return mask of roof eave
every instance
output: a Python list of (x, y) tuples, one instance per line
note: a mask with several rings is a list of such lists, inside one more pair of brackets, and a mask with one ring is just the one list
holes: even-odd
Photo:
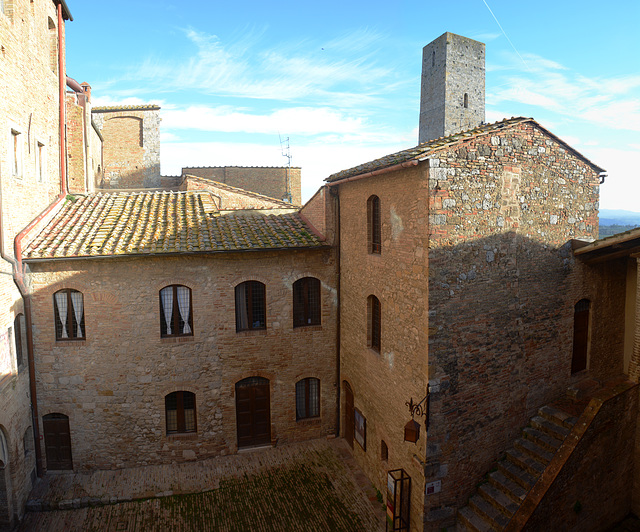
[(62, 7), (62, 14), (64, 19), (67, 20), (72, 21), (74, 20), (72, 15), (65, 1), (66, 0), (54, 0), (54, 2), (57, 6), (59, 3)]

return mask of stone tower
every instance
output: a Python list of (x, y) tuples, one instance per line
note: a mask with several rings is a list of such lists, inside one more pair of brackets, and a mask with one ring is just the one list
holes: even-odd
[(483, 123), (485, 119), (485, 44), (477, 41), (447, 32), (423, 48), (419, 134), (419, 143), (473, 128)]

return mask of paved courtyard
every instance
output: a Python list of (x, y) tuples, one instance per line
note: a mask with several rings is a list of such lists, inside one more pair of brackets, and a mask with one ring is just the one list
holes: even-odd
[(49, 475), (37, 484), (30, 497), (28, 506), (31, 510), (19, 528), (20, 532), (43, 531), (118, 531), (239, 531), (329, 531), (380, 532), (384, 530), (384, 511), (370, 482), (357, 467), (344, 440), (319, 440), (251, 451), (225, 457), (184, 464), (151, 466), (115, 471), (99, 471), (88, 474)]

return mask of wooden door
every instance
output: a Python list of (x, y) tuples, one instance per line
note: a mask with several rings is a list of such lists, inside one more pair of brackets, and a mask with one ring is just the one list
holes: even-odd
[(590, 303), (588, 299), (582, 299), (575, 305), (574, 320), (573, 351), (572, 358), (571, 373), (574, 374), (587, 368), (588, 341), (589, 337), (589, 325)]
[(354, 399), (353, 392), (349, 384), (344, 380), (345, 403), (344, 420), (344, 437), (348, 444), (353, 448), (354, 434)]
[(236, 383), (236, 406), (237, 428), (238, 448), (244, 447), (271, 444), (270, 402), (270, 391), (269, 380), (261, 377), (251, 377)]
[(63, 414), (48, 414), (43, 417), (43, 428), (44, 434), (47, 465), (47, 470), (73, 470), (69, 421), (68, 417)]

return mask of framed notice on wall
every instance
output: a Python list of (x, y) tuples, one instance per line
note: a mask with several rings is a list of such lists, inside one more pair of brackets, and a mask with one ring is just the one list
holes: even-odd
[(354, 437), (358, 444), (366, 451), (366, 419), (356, 407), (354, 410)]

